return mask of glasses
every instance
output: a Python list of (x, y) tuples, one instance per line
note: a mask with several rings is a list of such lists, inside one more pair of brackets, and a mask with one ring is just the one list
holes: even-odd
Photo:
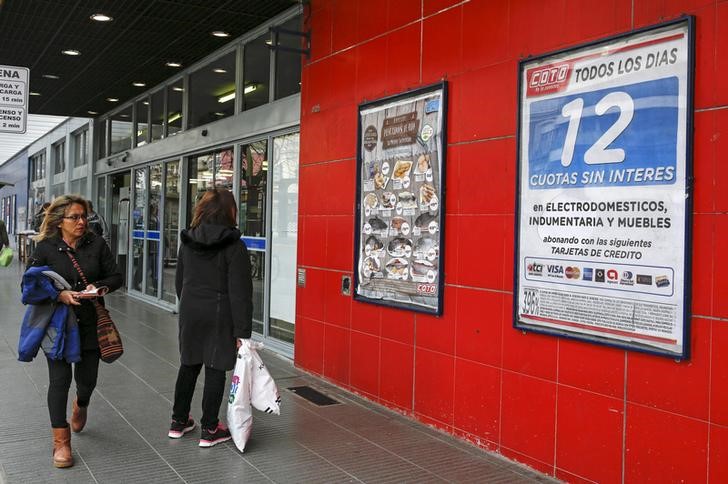
[(86, 216), (88, 215), (78, 214), (73, 214), (75, 215), (66, 216), (62, 217), (65, 219), (69, 219), (72, 220), (77, 223), (80, 219), (86, 221), (88, 217)]

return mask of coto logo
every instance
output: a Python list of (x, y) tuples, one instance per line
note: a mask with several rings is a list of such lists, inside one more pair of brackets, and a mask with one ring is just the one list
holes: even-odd
[(552, 64), (535, 68), (528, 71), (527, 76), (528, 95), (542, 94), (548, 92), (559, 91), (566, 87), (571, 69), (571, 63), (564, 63), (560, 64)]
[(436, 290), (436, 285), (432, 284), (418, 284), (416, 289), (418, 293), (425, 294), (435, 294)]

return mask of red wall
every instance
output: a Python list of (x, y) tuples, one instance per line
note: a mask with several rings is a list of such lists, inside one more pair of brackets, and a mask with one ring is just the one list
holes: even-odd
[[(299, 266), (306, 268), (307, 282), (297, 293), (296, 364), (356, 393), (558, 478), (607, 482), (728, 481), (728, 159), (728, 0), (312, 0), (309, 19), (312, 55), (304, 66), (302, 83)], [(511, 314), (512, 298), (517, 97), (517, 60), (674, 18), (683, 12), (697, 16), (695, 112), (695, 181), (691, 361), (685, 362), (513, 330)], [(439, 318), (361, 303), (339, 294), (341, 275), (353, 273), (357, 104), (434, 82), (442, 78), (449, 80), (446, 248), (444, 315)], [(469, 257), (476, 245), (483, 257)]]

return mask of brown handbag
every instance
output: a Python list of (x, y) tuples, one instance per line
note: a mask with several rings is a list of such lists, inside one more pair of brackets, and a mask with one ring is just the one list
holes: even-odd
[[(97, 337), (102, 360), (106, 363), (111, 363), (123, 355), (123, 346), (119, 332), (110, 316), (109, 311), (95, 299), (91, 300), (95, 308), (97, 316)], [(87, 287), (89, 284), (79, 264), (70, 252), (66, 251), (73, 265), (78, 272)]]

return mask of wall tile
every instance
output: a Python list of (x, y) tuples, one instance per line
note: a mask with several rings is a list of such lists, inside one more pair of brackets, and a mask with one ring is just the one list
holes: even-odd
[(715, 136), (715, 111), (696, 112), (694, 116), (695, 127), (693, 157), (694, 192), (693, 209), (695, 213), (712, 213), (714, 209), (715, 187), (715, 145), (717, 140)]
[(409, 345), (414, 345), (414, 312), (407, 310), (382, 307), (381, 337), (397, 341)]
[(554, 444), (556, 409), (556, 384), (512, 372), (504, 371), (502, 377), (502, 411), (501, 442), (503, 446), (545, 463), (553, 463), (554, 455)]
[(327, 229), (325, 242), (326, 246), (326, 266), (330, 268), (345, 271), (351, 271), (353, 267), (353, 254), (354, 240), (353, 227), (354, 221), (352, 216), (346, 215), (342, 216), (331, 216), (327, 217)]
[(451, 286), (446, 286), (443, 295), (443, 306), (444, 310), (442, 316), (437, 316), (420, 313), (415, 315), (416, 338), (415, 339), (417, 347), (439, 352), (449, 355), (453, 355), (455, 348), (455, 330), (456, 322), (458, 317), (457, 313), (456, 294), (458, 290)]
[(418, 86), (421, 82), (420, 68), (421, 56), (421, 43), (420, 39), (421, 23), (417, 23), (391, 33), (387, 36), (386, 67), (387, 90), (388, 94), (395, 94)]
[(324, 320), (329, 324), (346, 328), (350, 327), (352, 298), (341, 294), (341, 280), (344, 275), (352, 275), (336, 271), (326, 271), (324, 274)]
[(708, 395), (710, 355), (710, 321), (693, 317), (691, 332), (691, 357), (689, 361), (677, 362), (673, 359), (635, 352), (628, 352), (627, 373), (627, 397), (628, 401), (642, 404), (696, 418), (708, 420)]
[(728, 348), (728, 322), (722, 321), (712, 321), (712, 336), (710, 398), (711, 417), (710, 422), (724, 426), (728, 426), (728, 353), (725, 348)]
[(324, 325), (324, 359), (323, 372), (324, 376), (331, 379), (341, 385), (345, 386), (349, 386), (350, 342), (350, 332), (346, 329), (330, 325)]
[(461, 285), (491, 289), (503, 289), (504, 254), (504, 237), (506, 220), (511, 221), (510, 217), (498, 215), (469, 215), (459, 217), (458, 224), (458, 274), (457, 279)]
[(713, 306), (714, 304), (713, 316), (724, 318), (728, 318), (728, 301), (725, 295), (728, 294), (728, 282), (724, 276), (723, 272), (728, 266), (728, 254), (725, 248), (725, 242), (728, 241), (728, 213), (722, 213), (714, 217), (715, 224), (714, 241), (713, 249), (714, 254), (713, 297)]
[(380, 397), (383, 401), (388, 402), (405, 411), (412, 411), (414, 358), (413, 360), (414, 350), (412, 346), (399, 343), (394, 341), (382, 339), (381, 343), (380, 372), (379, 376), (380, 386)]
[(465, 72), (505, 60), (508, 56), (507, 45), (510, 41), (508, 34), (509, 24), (509, 7), (508, 2), (498, 2), (480, 0), (467, 3), (463, 6), (463, 29), (462, 33), (463, 51), (463, 64)]
[(728, 3), (722, 1), (717, 3), (716, 8), (715, 41), (715, 77), (716, 81), (715, 92), (714, 105), (719, 106), (723, 106), (728, 105), (728, 93), (724, 86), (723, 80), (728, 76)]
[(459, 207), (457, 213), (466, 214), (505, 214), (514, 212), (515, 198), (515, 138), (508, 138), (481, 142), (464, 144), (459, 146), (459, 179), (458, 183)]
[[(326, 209), (325, 213), (332, 215), (349, 215), (353, 224), (355, 201), (356, 159), (350, 158), (324, 164), (325, 168), (325, 184), (319, 191), (323, 192)], [(321, 179), (313, 181), (316, 183), (321, 183)]]
[(350, 46), (356, 43), (358, 36), (358, 20), (359, 2), (353, 2), (349, 0), (334, 0), (332, 7), (332, 17), (333, 21), (332, 34), (333, 40), (332, 47), (335, 52)]
[(295, 333), (295, 339), (296, 343), (295, 350), (295, 364), (307, 371), (318, 374), (323, 374), (324, 327), (323, 323), (300, 316), (296, 318)]
[(423, 12), (425, 16), (432, 15), (442, 10), (453, 6), (462, 1), (463, 0), (423, 0)]
[(356, 87), (356, 102), (359, 103), (369, 100), (373, 100), (383, 96), (387, 92), (388, 84), (386, 75), (383, 75), (382, 65), (386, 58), (387, 54), (388, 36), (383, 36), (367, 42), (356, 47), (356, 55), (357, 63), (356, 70), (357, 74)]
[(717, 216), (709, 214), (697, 214), (693, 217), (692, 238), (692, 254), (691, 303), (691, 314), (702, 316), (711, 316), (713, 312), (713, 289), (715, 274), (714, 250), (715, 242), (714, 235)]
[(611, 398), (580, 390), (559, 386), (558, 395), (556, 446), (556, 467), (597, 482), (621, 482), (624, 405), (623, 400)]
[(728, 455), (728, 427), (710, 425), (710, 432), (709, 478), (707, 482), (716, 483), (723, 483), (728, 482)]
[(387, 11), (387, 24), (388, 30), (396, 29), (408, 23), (412, 22), (421, 18), (421, 0), (388, 0)]
[(363, 332), (375, 336), (379, 336), (381, 331), (381, 306), (369, 303), (354, 300), (352, 303), (352, 311), (351, 326), (352, 330)]
[(559, 340), (558, 373), (559, 383), (618, 398), (622, 398), (624, 394), (625, 372), (625, 351), (619, 349), (566, 339)]
[(350, 384), (355, 389), (375, 396), (379, 396), (380, 342), (379, 338), (354, 331), (351, 334), (351, 357)]
[(415, 373), (415, 412), (451, 426), (453, 422), (454, 374), (454, 357), (418, 348), (416, 352)]
[(715, 117), (715, 128), (710, 141), (714, 147), (715, 159), (715, 178), (714, 182), (715, 192), (715, 211), (719, 213), (724, 213), (728, 212), (728, 190), (724, 189), (728, 184), (728, 107), (714, 111)]
[(502, 330), (506, 326), (503, 321), (505, 299), (503, 293), (463, 288), (459, 288), (457, 292), (456, 353), (459, 357), (495, 366), (501, 366), (502, 348)]
[(308, 216), (304, 218), (304, 229), (302, 241), (304, 246), (303, 251), (303, 256), (302, 260), (298, 261), (298, 265), (307, 266), (324, 267), (326, 264), (326, 248), (322, 241), (322, 237), (325, 238), (327, 223), (326, 218), (321, 216)]
[(305, 287), (297, 287), (296, 297), (297, 301), (297, 313), (304, 317), (318, 320), (320, 321), (324, 319), (323, 305), (325, 292), (324, 271), (309, 267), (306, 270), (306, 282)]
[[(508, 61), (467, 72), (452, 81), (458, 83), (462, 93), (459, 99), (459, 103), (454, 107), (460, 119), (458, 125), (460, 129), (451, 133), (451, 139), (457, 142), (515, 135), (517, 114), (517, 92), (518, 70), (516, 61)], [(488, 94), (484, 95), (482, 86), (488, 86)], [(514, 159), (515, 150), (506, 159)]]
[(498, 442), (499, 438), (501, 387), (501, 373), (500, 369), (461, 359), (456, 357), (455, 362), (454, 424), (455, 427), (492, 442)]
[(422, 73), (422, 79), (425, 84), (434, 82), (444, 77), (450, 78), (462, 72), (462, 45), (461, 41), (462, 29), (462, 7), (457, 7), (427, 18), (423, 22)]
[(707, 472), (708, 423), (678, 415), (628, 403), (627, 412), (625, 473), (625, 483), (666, 482), (703, 482)]
[(388, 30), (388, 26), (385, 20), (388, 9), (388, 0), (368, 0), (364, 3), (358, 2), (355, 3), (360, 3), (358, 10), (357, 35), (358, 41), (360, 43), (382, 34)]
[(309, 30), (311, 33), (311, 62), (331, 54), (332, 50), (332, 2), (328, 1), (317, 1), (312, 9), (310, 17)]
[(512, 321), (508, 320), (503, 323), (503, 367), (518, 372), (553, 381), (556, 381), (558, 337), (526, 332), (512, 327)]

